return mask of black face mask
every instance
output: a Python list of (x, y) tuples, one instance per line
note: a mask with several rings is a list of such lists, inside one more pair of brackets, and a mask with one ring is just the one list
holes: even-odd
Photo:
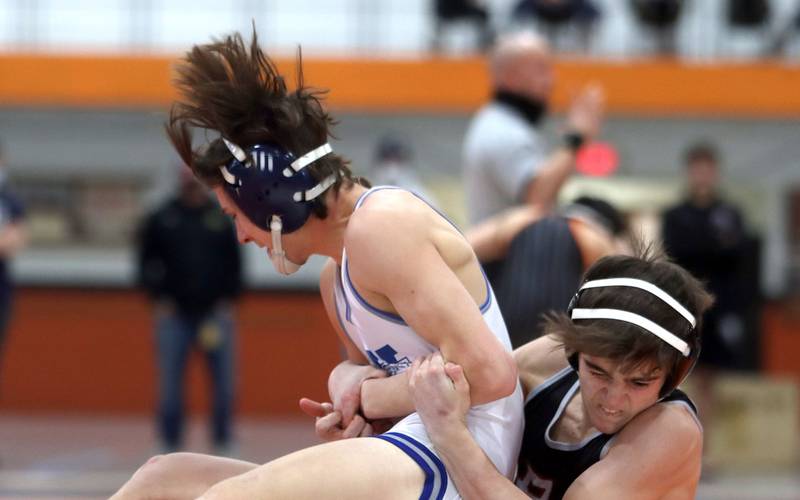
[(536, 99), (532, 99), (523, 95), (507, 91), (499, 90), (494, 93), (494, 101), (505, 105), (520, 113), (530, 124), (535, 126), (539, 124), (547, 112), (547, 102)]

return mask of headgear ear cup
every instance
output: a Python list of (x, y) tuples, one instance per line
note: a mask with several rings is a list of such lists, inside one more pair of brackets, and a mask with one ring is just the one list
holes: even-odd
[(669, 377), (665, 381), (660, 394), (662, 398), (668, 395), (682, 383), (691, 372), (697, 363), (700, 354), (701, 348), (700, 336), (696, 328), (691, 328), (687, 340), (691, 346), (691, 352), (688, 357), (682, 358)]
[(224, 143), (233, 157), (227, 164), (218, 168), (225, 182), (223, 186), (227, 194), (251, 222), (261, 229), (271, 233), (272, 245), (268, 252), (274, 267), (280, 274), (289, 275), (299, 270), (302, 264), (291, 261), (283, 247), (281, 234), (293, 232), (303, 226), (311, 215), (313, 201), (335, 183), (339, 174), (333, 173), (318, 182), (305, 167), (333, 151), (327, 142), (297, 158), (290, 152), (272, 144), (257, 144), (244, 149), (223, 137)]
[[(220, 169), (225, 181), (224, 188), (234, 202), (254, 224), (268, 232), (273, 215), (281, 219), (283, 234), (290, 233), (300, 228), (310, 216), (313, 198), (335, 181), (334, 175), (318, 183), (304, 167), (330, 151), (330, 147), (326, 144), (312, 151), (316, 156), (310, 161), (304, 156), (298, 159), (290, 152), (272, 144), (257, 144), (244, 149), (226, 140), (226, 144), (234, 157)], [(323, 148), (327, 148), (321, 153), (315, 153)]]
[[(571, 367), (577, 372), (579, 369), (579, 352), (566, 352), (567, 360)], [(567, 308), (567, 316), (571, 318), (573, 309), (577, 308), (577, 304), (579, 299), (580, 290), (578, 290), (573, 296), (570, 301)]]

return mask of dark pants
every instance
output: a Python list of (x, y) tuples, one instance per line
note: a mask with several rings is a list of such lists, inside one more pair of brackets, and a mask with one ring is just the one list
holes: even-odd
[(204, 355), (211, 380), (212, 402), (211, 438), (215, 447), (225, 447), (231, 443), (231, 425), (234, 397), (234, 331), (232, 318), (226, 313), (217, 313), (204, 317), (192, 317), (176, 313), (156, 318), (156, 339), (159, 382), (158, 427), (162, 443), (167, 450), (177, 450), (181, 445), (183, 435), (184, 413), (184, 383), (187, 359), (192, 346), (197, 346)]

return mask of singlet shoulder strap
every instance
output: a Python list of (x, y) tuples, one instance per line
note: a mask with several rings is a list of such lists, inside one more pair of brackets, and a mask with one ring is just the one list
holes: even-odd
[(550, 376), (543, 382), (534, 388), (527, 396), (525, 403), (527, 403), (548, 388), (560, 381), (575, 371), (571, 368), (573, 367), (567, 366)]

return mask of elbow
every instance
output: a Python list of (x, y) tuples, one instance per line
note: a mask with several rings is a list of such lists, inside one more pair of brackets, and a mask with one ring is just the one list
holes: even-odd
[(499, 376), (495, 388), (495, 393), (498, 399), (509, 396), (516, 390), (518, 383), (518, 372), (512, 356), (510, 353), (505, 353), (504, 358), (505, 363), (502, 371), (502, 376)]
[(485, 365), (486, 367), (482, 372), (484, 381), (481, 385), (483, 389), (478, 397), (479, 401), (475, 401), (475, 404), (480, 404), (504, 398), (514, 393), (518, 383), (518, 376), (516, 366), (510, 353), (503, 351), (502, 356), (498, 356), (494, 361)]

